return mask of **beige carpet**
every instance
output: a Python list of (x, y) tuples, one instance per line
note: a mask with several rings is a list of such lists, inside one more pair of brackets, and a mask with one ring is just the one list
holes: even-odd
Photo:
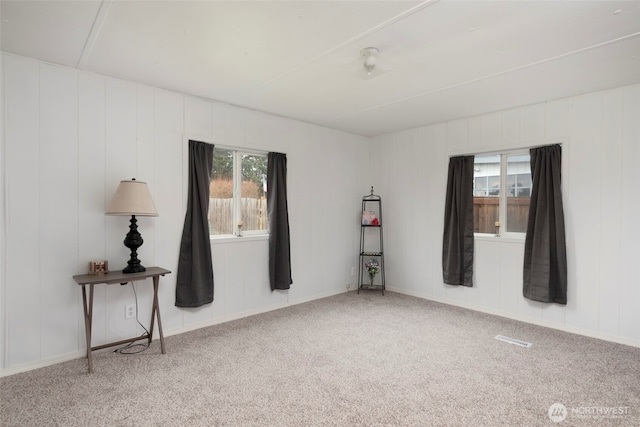
[[(157, 341), (145, 352), (135, 355), (100, 353), (94, 359), (95, 374), (87, 374), (86, 360), (77, 360), (1, 379), (1, 426), (200, 426), (223, 425), (258, 426), (503, 426), (640, 426), (640, 349), (587, 338), (389, 292), (385, 294), (366, 292), (357, 295), (353, 292), (167, 338), (167, 355), (162, 355)], [(534, 343), (528, 349), (493, 339), (499, 334)], [(552, 421), (548, 409), (557, 402), (552, 414), (558, 422)]]

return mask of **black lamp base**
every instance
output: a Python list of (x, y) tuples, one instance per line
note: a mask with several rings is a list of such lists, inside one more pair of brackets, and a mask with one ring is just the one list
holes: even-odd
[(124, 245), (131, 250), (130, 258), (127, 263), (128, 265), (123, 270), (123, 274), (137, 273), (146, 271), (145, 267), (141, 265), (140, 261), (137, 257), (137, 249), (143, 244), (143, 240), (140, 234), (137, 230), (137, 220), (133, 214), (130, 221), (130, 230), (124, 241)]
[(128, 261), (128, 266), (123, 269), (123, 274), (137, 273), (146, 271), (146, 269), (144, 266), (140, 265), (139, 260), (137, 265), (130, 263), (133, 261), (131, 260)]

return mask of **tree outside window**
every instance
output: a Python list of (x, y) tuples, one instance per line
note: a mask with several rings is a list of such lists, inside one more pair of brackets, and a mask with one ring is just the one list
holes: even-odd
[(210, 235), (215, 236), (224, 235), (253, 234), (264, 234), (268, 232), (268, 225), (266, 205), (266, 197), (267, 185), (266, 181), (267, 165), (267, 158), (266, 154), (244, 152), (236, 149), (214, 147), (213, 163), (210, 186), (210, 200), (209, 215)]

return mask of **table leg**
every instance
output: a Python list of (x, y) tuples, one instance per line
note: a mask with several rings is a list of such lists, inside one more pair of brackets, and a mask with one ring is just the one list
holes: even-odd
[(159, 277), (158, 275), (153, 276), (153, 300), (151, 317), (151, 321), (149, 337), (149, 345), (151, 342), (153, 333), (154, 325), (154, 321), (157, 316), (158, 323), (158, 329), (160, 337), (161, 346), (161, 350), (162, 354), (166, 353), (163, 333), (158, 299)]
[(93, 299), (93, 295), (94, 285), (90, 283), (89, 300), (87, 303), (86, 290), (86, 285), (82, 285), (82, 293), (84, 314), (85, 330), (87, 350), (87, 354), (89, 374), (93, 372), (92, 355), (91, 335), (92, 333), (92, 319)]

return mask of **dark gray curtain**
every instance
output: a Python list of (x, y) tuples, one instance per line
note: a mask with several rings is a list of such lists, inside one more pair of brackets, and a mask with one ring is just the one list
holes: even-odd
[(211, 251), (209, 235), (208, 212), (210, 193), (209, 189), (213, 158), (214, 145), (189, 140), (189, 163), (188, 200), (179, 257), (177, 276), (176, 299), (175, 305), (181, 307), (198, 307), (212, 302), (214, 284)]
[(285, 154), (269, 152), (268, 156), (267, 179), (268, 190), (267, 195), (267, 205), (269, 224), (269, 274), (271, 290), (280, 289), (289, 289), (292, 282), (291, 274), (290, 243), (287, 197), (287, 160)]
[(532, 190), (525, 244), (523, 279), (523, 295), (532, 300), (543, 302), (566, 304), (567, 300), (567, 267), (564, 218), (561, 191), (561, 149), (560, 144), (530, 149), (532, 181)]
[(444, 283), (454, 285), (472, 286), (474, 246), (473, 211), (473, 178), (474, 156), (450, 157), (445, 207), (443, 246), (442, 255), (443, 277)]

